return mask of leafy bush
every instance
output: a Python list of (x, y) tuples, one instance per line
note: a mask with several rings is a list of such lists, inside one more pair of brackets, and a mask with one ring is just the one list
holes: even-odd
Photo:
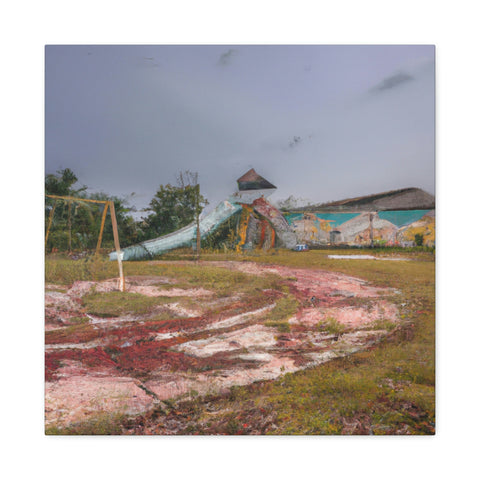
[(416, 246), (423, 246), (424, 240), (424, 235), (419, 233), (417, 235), (416, 233), (414, 239)]

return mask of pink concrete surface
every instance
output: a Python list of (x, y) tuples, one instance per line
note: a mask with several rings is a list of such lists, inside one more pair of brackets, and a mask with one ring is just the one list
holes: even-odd
[(71, 374), (56, 382), (47, 382), (45, 386), (45, 418), (46, 426), (58, 423), (67, 424), (84, 420), (89, 417), (114, 412), (129, 414), (137, 414), (145, 411), (151, 407), (153, 403), (152, 397), (144, 392), (138, 385), (138, 381), (128, 377), (110, 376), (96, 376), (89, 374), (75, 375)]
[[(108, 335), (82, 343), (77, 341), (45, 346), (56, 374), (45, 385), (46, 425), (65, 425), (87, 419), (94, 415), (119, 413), (134, 414), (148, 412), (158, 400), (194, 395), (228, 391), (233, 385), (245, 385), (256, 381), (274, 379), (288, 372), (295, 372), (363, 349), (381, 340), (387, 332), (374, 328), (375, 321), (382, 320), (397, 323), (399, 319), (397, 307), (381, 297), (394, 294), (392, 290), (375, 287), (360, 279), (341, 274), (317, 270), (255, 264), (251, 262), (201, 262), (213, 267), (226, 268), (254, 275), (277, 274), (286, 280), (300, 300), (299, 310), (288, 320), (292, 331), (285, 333), (264, 324), (275, 305), (270, 297), (265, 296), (265, 306), (235, 315), (219, 315), (215, 318), (203, 315), (207, 305), (227, 308), (229, 304), (237, 304), (242, 298), (235, 292), (220, 300), (212, 298), (211, 292), (201, 289), (175, 289), (169, 290), (196, 298), (195, 309), (189, 311), (174, 302), (166, 305), (172, 312), (177, 307), (179, 317), (163, 329), (144, 334), (134, 329), (148, 322), (148, 318), (126, 316), (106, 319), (88, 317), (93, 328), (106, 329)], [(116, 281), (99, 282), (77, 282), (65, 292), (46, 291), (46, 330), (67, 328), (61, 323), (70, 316), (82, 314), (81, 298), (94, 286), (97, 291), (111, 291), (117, 288)], [(127, 277), (128, 289), (148, 297), (166, 291), (156, 287), (158, 277)], [(335, 335), (323, 332), (319, 326), (332, 317), (346, 328), (345, 332)], [(88, 351), (95, 348), (101, 361), (89, 363)], [(132, 364), (122, 364), (123, 352), (133, 351)], [(345, 305), (346, 299), (362, 299), (359, 304)], [(175, 328), (175, 321), (184, 326)], [(141, 376), (136, 375), (143, 368)]]

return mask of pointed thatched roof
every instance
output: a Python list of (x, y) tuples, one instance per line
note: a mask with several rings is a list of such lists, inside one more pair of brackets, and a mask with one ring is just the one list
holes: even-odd
[(260, 175), (252, 168), (237, 180), (239, 191), (250, 190), (273, 189), (278, 188), (272, 184)]

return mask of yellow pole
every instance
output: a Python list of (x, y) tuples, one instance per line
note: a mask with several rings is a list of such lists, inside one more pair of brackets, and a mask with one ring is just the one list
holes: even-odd
[(72, 205), (70, 200), (67, 201), (68, 205), (68, 231), (69, 249), (69, 253), (73, 252), (72, 251), (71, 244), (71, 205)]
[(108, 213), (108, 209), (109, 205), (108, 203), (105, 203), (101, 221), (101, 226), (99, 236), (97, 243), (96, 252), (96, 256), (97, 254), (98, 256), (101, 245), (104, 227), (107, 213)]
[(56, 206), (57, 200), (55, 200), (51, 211), (50, 210), (49, 219), (49, 223), (48, 223), (46, 235), (45, 240), (45, 247), (46, 247), (50, 230), (53, 220), (54, 213)]
[(112, 221), (112, 226), (117, 257), (119, 268), (119, 290), (123, 292), (125, 291), (125, 282), (123, 274), (122, 261), (118, 234), (118, 230), (116, 217), (115, 212), (114, 203), (113, 201), (109, 201), (110, 208)]
[(78, 201), (94, 203), (98, 203), (105, 204), (110, 202), (105, 200), (100, 200), (86, 199), (77, 197), (65, 196), (60, 196), (47, 194), (46, 197), (50, 198), (66, 200), (74, 201)]
[(196, 203), (195, 207), (196, 211), (196, 225), (197, 229), (196, 234), (196, 260), (198, 261), (200, 257), (201, 239), (200, 233), (199, 218), (200, 213), (199, 208), (200, 186), (198, 183), (196, 186)]

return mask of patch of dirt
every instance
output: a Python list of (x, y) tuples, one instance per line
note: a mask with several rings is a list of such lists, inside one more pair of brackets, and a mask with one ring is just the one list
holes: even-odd
[(398, 310), (396, 306), (384, 300), (379, 300), (374, 305), (365, 307), (355, 307), (351, 306), (333, 307), (306, 308), (301, 311), (299, 315), (289, 320), (293, 324), (299, 323), (314, 326), (331, 319), (335, 319), (339, 323), (350, 328), (359, 328), (370, 325), (378, 321), (385, 321), (396, 322), (398, 318)]
[(55, 382), (47, 382), (45, 390), (45, 420), (46, 426), (60, 423), (65, 425), (73, 422), (77, 422), (85, 419), (92, 415), (116, 412), (132, 415), (138, 414), (146, 411), (153, 406), (153, 398), (144, 391), (133, 378), (121, 376), (95, 376), (91, 374), (72, 375)]
[(267, 312), (271, 310), (275, 307), (275, 303), (259, 309), (234, 316), (228, 318), (223, 320), (218, 321), (210, 325), (209, 329), (221, 329), (230, 327), (244, 323), (249, 320), (257, 316)]
[(173, 302), (175, 303), (171, 303), (165, 304), (165, 306), (177, 315), (181, 317), (188, 317), (186, 318), (198, 317), (200, 316), (202, 312), (198, 310), (195, 310), (189, 309), (181, 305), (177, 302)]
[[(184, 289), (175, 287), (167, 289), (158, 287), (159, 280), (157, 280), (157, 285), (152, 284), (155, 277), (146, 277), (145, 283), (142, 283), (141, 277), (136, 276), (134, 282), (130, 281), (130, 277), (127, 278), (125, 284), (125, 292), (136, 293), (151, 297), (183, 297), (192, 297), (211, 296), (214, 292), (202, 288)], [(90, 292), (94, 287), (96, 292), (107, 292), (118, 291), (118, 279), (100, 282), (84, 281), (76, 281), (68, 291), (67, 294), (71, 297), (81, 297)]]
[(224, 352), (236, 350), (240, 348), (250, 348), (255, 349), (260, 348), (264, 348), (272, 346), (276, 344), (275, 336), (272, 329), (260, 325), (256, 325), (222, 335), (213, 335), (205, 339), (186, 342), (176, 347), (175, 349), (197, 357), (207, 357), (219, 352)]
[[(182, 289), (174, 287), (175, 279), (151, 276), (126, 278), (127, 290), (146, 296), (190, 297), (186, 303), (172, 302), (147, 315), (100, 318), (82, 312), (82, 296), (91, 291), (104, 292), (118, 290), (117, 281), (91, 282), (76, 282), (66, 291), (55, 291), (51, 284), (46, 292), (46, 395), (45, 400), (47, 424), (66, 425), (103, 413), (148, 414), (160, 400), (228, 392), (232, 386), (247, 385), (260, 380), (268, 380), (368, 348), (380, 341), (389, 333), (374, 322), (399, 323), (398, 309), (385, 298), (399, 292), (374, 287), (361, 279), (324, 271), (257, 264), (250, 262), (207, 262), (208, 266), (240, 271), (252, 275), (278, 274), (300, 303), (296, 314), (271, 326), (263, 325), (284, 293), (270, 289), (251, 301), (232, 291), (230, 296), (212, 300), (212, 292), (200, 288)], [(337, 334), (322, 330), (322, 324), (333, 319), (343, 328)], [(69, 325), (68, 318), (81, 317), (82, 325)], [(345, 430), (358, 430), (358, 426), (346, 424)], [(157, 288), (161, 284), (172, 284), (173, 288)], [(290, 331), (281, 330), (286, 325)]]

